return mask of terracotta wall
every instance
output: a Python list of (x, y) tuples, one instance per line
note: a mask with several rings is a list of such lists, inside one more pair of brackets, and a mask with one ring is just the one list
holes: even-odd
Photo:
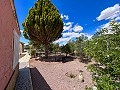
[(13, 30), (16, 30), (18, 34), (20, 34), (16, 19), (15, 13), (13, 9), (13, 3), (11, 3), (11, 0), (0, 0), (0, 90), (4, 90), (4, 89), (8, 83), (13, 72), (14, 71), (12, 66), (13, 62), (13, 37), (14, 33), (13, 35)]

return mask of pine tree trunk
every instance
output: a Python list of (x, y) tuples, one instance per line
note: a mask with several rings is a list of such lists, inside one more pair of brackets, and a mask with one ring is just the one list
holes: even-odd
[(45, 58), (48, 58), (48, 45), (45, 45)]
[(55, 62), (56, 60), (56, 50), (55, 52)]
[(66, 56), (67, 58), (67, 54), (66, 52)]

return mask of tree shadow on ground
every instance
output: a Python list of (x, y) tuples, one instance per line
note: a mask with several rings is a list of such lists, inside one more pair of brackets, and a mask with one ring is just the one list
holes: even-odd
[(32, 81), (33, 86), (33, 90), (52, 90), (44, 78), (41, 74), (37, 69), (38, 68), (33, 67), (35, 68), (30, 68)]
[(51, 56), (50, 56), (46, 59), (45, 57), (41, 57), (34, 59), (37, 60), (47, 62), (60, 62), (64, 63), (69, 62), (74, 60), (75, 58), (71, 56), (67, 56), (67, 57), (64, 55), (53, 55)]
[(85, 58), (80, 59), (79, 57), (79, 61), (83, 63), (87, 64), (91, 62), (91, 59)]

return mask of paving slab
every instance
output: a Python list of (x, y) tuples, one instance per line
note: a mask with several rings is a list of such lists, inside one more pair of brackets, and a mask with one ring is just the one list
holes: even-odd
[(26, 55), (20, 59), (19, 60), (19, 73), (15, 88), (15, 90), (33, 90), (31, 77), (30, 72), (29, 64), (30, 56), (28, 53), (28, 52), (25, 53)]

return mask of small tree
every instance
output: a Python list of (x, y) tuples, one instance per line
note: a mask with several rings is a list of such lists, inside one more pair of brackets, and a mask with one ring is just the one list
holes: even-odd
[(30, 46), (29, 45), (25, 45), (25, 49), (28, 50), (30, 49)]
[(72, 56), (73, 55), (75, 55), (74, 50), (75, 52), (75, 41), (69, 41), (68, 44), (70, 47)]
[(88, 38), (87, 36), (82, 35), (78, 38), (77, 39), (75, 43), (75, 49), (77, 52), (77, 56), (80, 56), (81, 59), (83, 59), (85, 55), (84, 50), (85, 45), (86, 46)]
[(89, 67), (90, 69), (95, 75), (93, 75), (93, 77), (96, 83), (97, 83), (96, 85), (98, 89), (99, 90), (120, 90), (120, 23), (113, 21), (112, 21), (108, 24), (110, 24), (109, 28), (105, 28), (97, 32), (93, 37), (89, 44), (85, 49), (86, 53), (87, 54), (93, 57), (97, 64), (98, 65), (92, 65)]
[(36, 50), (32, 49), (31, 52), (31, 56), (35, 57), (36, 56), (35, 53), (36, 55)]
[(23, 34), (25, 38), (33, 41), (39, 44), (43, 44), (45, 47), (45, 55), (47, 59), (48, 56), (48, 45), (52, 42), (58, 39), (62, 36), (61, 34), (63, 30), (63, 22), (58, 11), (54, 5), (52, 4), (51, 0), (39, 0), (35, 3), (34, 7), (32, 7), (29, 11), (29, 13), (23, 24), (24, 29)]
[(61, 47), (61, 51), (64, 53), (66, 53), (66, 58), (67, 56), (67, 55), (71, 53), (72, 51), (69, 44), (67, 44)]
[(49, 51), (53, 53), (55, 53), (55, 61), (56, 59), (56, 54), (60, 49), (59, 48), (59, 44), (57, 44), (51, 43), (49, 46)]

